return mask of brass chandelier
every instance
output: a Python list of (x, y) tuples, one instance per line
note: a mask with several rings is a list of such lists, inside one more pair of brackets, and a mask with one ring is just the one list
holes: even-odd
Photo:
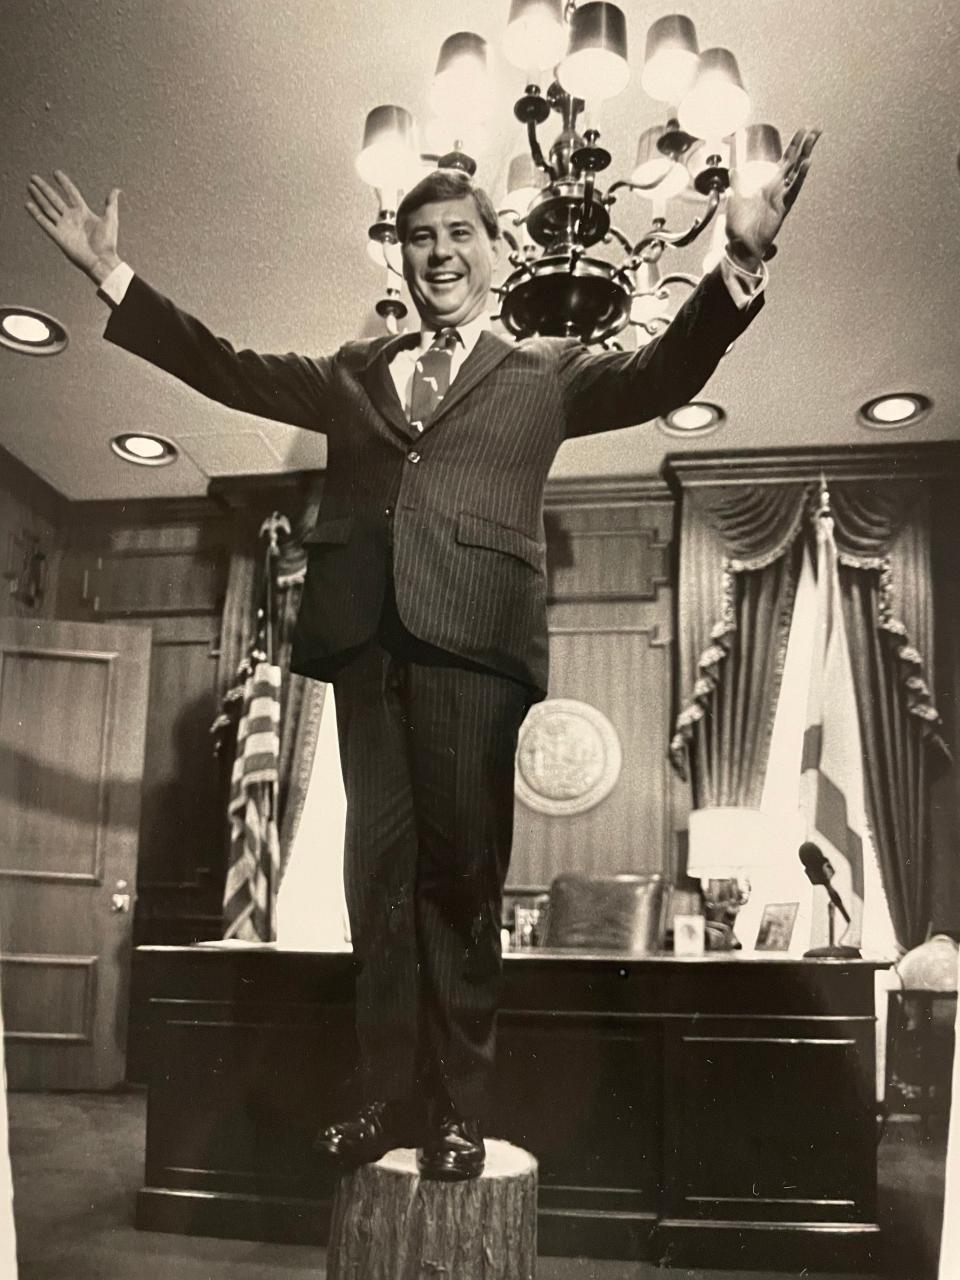
[[(622, 92), (630, 78), (624, 11), (605, 0), (512, 0), (503, 46), (508, 62), (526, 72), (526, 86), (512, 109), (526, 132), (526, 149), (510, 161), (506, 192), (498, 206), (511, 270), (496, 289), (500, 302), (499, 319), (513, 336), (574, 336), (585, 342), (609, 344), (630, 325), (643, 343), (668, 324), (676, 292), (696, 286), (698, 275), (660, 269), (664, 251), (689, 245), (714, 222), (713, 242), (704, 269), (718, 259), (723, 247), (722, 204), (732, 182), (741, 190), (757, 190), (774, 170), (782, 152), (778, 131), (770, 124), (747, 124), (752, 109), (734, 55), (724, 47), (700, 49), (692, 20), (676, 13), (659, 18), (648, 28), (641, 83), (646, 94), (662, 106), (663, 120), (640, 133), (633, 172), (603, 190), (598, 181), (613, 159), (602, 145), (596, 118), (600, 103)], [(442, 43), (430, 96), (436, 123), (432, 135), (453, 142), (431, 151), (421, 150), (411, 113), (396, 105), (378, 106), (368, 113), (356, 171), (378, 193), (379, 215), (369, 230), (371, 257), (388, 267), (388, 285), (376, 308), (393, 332), (407, 311), (394, 277), (400, 275), (395, 213), (400, 197), (432, 164), (474, 174), (477, 166), (466, 141), (491, 108), (486, 40), (472, 32), (455, 32)], [(638, 195), (651, 201), (650, 227), (635, 241), (614, 224), (611, 212), (619, 197)], [(692, 222), (680, 229), (667, 228), (666, 201), (678, 197), (697, 206)], [(540, 133), (554, 115), (560, 128), (546, 151)], [(620, 257), (600, 256), (611, 249)]]

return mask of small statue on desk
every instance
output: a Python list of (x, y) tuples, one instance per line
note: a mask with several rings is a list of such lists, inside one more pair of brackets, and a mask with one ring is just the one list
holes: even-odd
[(741, 944), (734, 932), (737, 914), (748, 898), (747, 892), (737, 878), (711, 879), (704, 895), (705, 936), (706, 949), (710, 951), (724, 951), (741, 949)]

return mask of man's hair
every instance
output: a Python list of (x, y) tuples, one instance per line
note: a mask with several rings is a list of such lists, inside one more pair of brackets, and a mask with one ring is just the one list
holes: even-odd
[(460, 170), (438, 168), (422, 179), (405, 194), (398, 207), (396, 221), (398, 238), (401, 245), (405, 242), (411, 217), (426, 204), (431, 203), (457, 200), (468, 197), (473, 199), (482, 223), (490, 239), (495, 241), (500, 235), (500, 227), (495, 207), (486, 192), (473, 184), (469, 176)]

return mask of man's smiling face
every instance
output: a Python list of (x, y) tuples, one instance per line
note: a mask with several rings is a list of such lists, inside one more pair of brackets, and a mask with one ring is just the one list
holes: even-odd
[(500, 259), (502, 241), (490, 239), (472, 197), (427, 203), (411, 214), (402, 251), (404, 276), (422, 321), (437, 328), (464, 324), (482, 314), (490, 290), (493, 272)]

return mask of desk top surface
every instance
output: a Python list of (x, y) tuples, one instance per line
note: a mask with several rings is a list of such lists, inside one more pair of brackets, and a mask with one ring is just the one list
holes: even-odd
[[(613, 950), (533, 947), (504, 952), (504, 962), (508, 965), (582, 965), (677, 966), (730, 965), (820, 966), (883, 969), (893, 966), (893, 959), (870, 955), (859, 958), (811, 958), (778, 952), (748, 951), (707, 952), (700, 956), (678, 956), (671, 952), (647, 954)], [(309, 948), (280, 947), (275, 943), (249, 943), (232, 940), (214, 940), (186, 946), (139, 946), (136, 951), (145, 955), (171, 956), (178, 953), (188, 956), (235, 954), (273, 956), (307, 955), (345, 963), (353, 960), (351, 951), (319, 951)]]

